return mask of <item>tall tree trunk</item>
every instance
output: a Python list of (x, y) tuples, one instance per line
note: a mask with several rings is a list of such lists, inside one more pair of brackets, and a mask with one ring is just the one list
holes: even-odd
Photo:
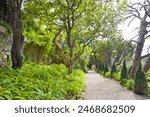
[(150, 66), (150, 56), (149, 56), (144, 66), (144, 71), (147, 72), (149, 70)]
[(13, 35), (13, 42), (11, 51), (12, 67), (13, 68), (20, 68), (22, 65), (22, 60), (21, 53), (23, 42), (22, 28), (21, 23), (20, 17), (21, 15), (21, 8), (22, 0), (8, 0), (8, 2), (10, 9), (11, 16), (11, 20)]
[(142, 51), (144, 45), (145, 39), (144, 38), (147, 33), (147, 30), (146, 30), (148, 23), (144, 20), (145, 21), (142, 20), (140, 25), (139, 36), (136, 49), (135, 54), (133, 61), (132, 67), (130, 73), (130, 77), (133, 78), (134, 78), (135, 72), (136, 74), (137, 67), (141, 57)]

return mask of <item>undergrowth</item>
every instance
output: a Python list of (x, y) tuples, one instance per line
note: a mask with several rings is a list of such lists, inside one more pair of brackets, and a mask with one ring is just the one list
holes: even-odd
[(58, 65), (56, 64), (48, 66), (47, 65), (27, 64), (20, 69), (14, 70), (15, 69), (8, 68), (0, 69), (0, 99), (3, 100), (55, 100), (72, 99), (76, 99), (80, 97), (85, 87), (85, 83), (84, 74), (81, 70), (74, 70), (72, 74), (68, 75), (67, 68), (63, 65)]

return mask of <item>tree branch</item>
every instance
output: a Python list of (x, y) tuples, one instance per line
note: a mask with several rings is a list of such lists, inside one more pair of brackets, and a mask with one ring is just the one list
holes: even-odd
[(148, 54), (147, 54), (141, 57), (141, 61), (144, 57), (145, 58), (147, 57), (150, 56), (150, 53)]

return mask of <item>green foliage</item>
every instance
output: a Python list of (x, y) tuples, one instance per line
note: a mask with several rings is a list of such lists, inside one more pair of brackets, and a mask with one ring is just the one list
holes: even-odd
[(113, 74), (117, 72), (117, 68), (116, 67), (115, 62), (114, 62), (111, 69), (111, 73), (110, 74), (111, 78), (113, 78)]
[(138, 67), (138, 71), (137, 69), (135, 77), (134, 79), (135, 81), (134, 88), (134, 92), (138, 94), (147, 94), (148, 90), (148, 86), (146, 78), (144, 71), (142, 71), (142, 67), (141, 63), (139, 63)]
[(102, 62), (100, 67), (101, 71), (104, 71), (105, 67), (103, 62)]
[(129, 81), (128, 79), (125, 85), (125, 88), (126, 86), (128, 90), (133, 90), (134, 88), (134, 80), (133, 79), (129, 79)]
[(96, 66), (94, 65), (92, 65), (92, 70), (95, 71), (96, 70)]
[(80, 70), (74, 70), (72, 74), (69, 75), (69, 80), (70, 84), (69, 82), (67, 89), (68, 89), (67, 95), (68, 93), (68, 97), (69, 96), (76, 98), (81, 96), (84, 88), (85, 88), (85, 84), (84, 73)]
[(99, 74), (102, 75), (103, 75), (103, 71), (99, 71)]
[(147, 77), (147, 82), (150, 82), (150, 70), (146, 73)]
[(106, 65), (108, 64), (105, 64), (104, 71), (104, 77), (106, 72), (107, 73), (109, 70), (108, 66)]
[[(121, 85), (125, 87), (129, 90), (133, 90), (134, 88), (134, 80), (133, 79), (129, 79), (121, 78), (121, 72), (117, 72), (113, 73), (113, 74), (111, 78), (120, 82)], [(110, 78), (111, 72), (112, 71), (108, 71), (107, 73), (106, 71), (105, 78)], [(102, 71), (98, 72), (102, 75), (103, 75), (103, 72)]]
[(147, 82), (149, 82), (150, 84), (150, 77), (147, 77)]
[(69, 97), (69, 99), (74, 99), (80, 96), (85, 87), (84, 74), (81, 70), (77, 70), (73, 71), (73, 73), (69, 75), (67, 75), (68, 71), (66, 67), (64, 65), (60, 64), (61, 65), (54, 64), (49, 66), (45, 65), (39, 65), (35, 64), (31, 63), (33, 64), (27, 64), (23, 66), (20, 70), (14, 70), (10, 68), (2, 69), (0, 71), (0, 99), (4, 99), (8, 100), (12, 99), (23, 100), (27, 100), (31, 99), (36, 100), (44, 100), (61, 99), (65, 99)]
[(116, 73), (113, 73), (112, 78), (118, 81), (120, 81), (120, 74), (122, 73), (118, 72), (114, 72)]
[(121, 85), (122, 85), (128, 89), (129, 90), (133, 90), (134, 88), (134, 80), (132, 79), (123, 79), (125, 78), (121, 79), (121, 83), (120, 81)]
[(105, 77), (108, 78), (110, 78), (110, 71), (109, 71), (105, 73)]
[(128, 71), (127, 70), (126, 61), (124, 59), (123, 66), (121, 72), (121, 78), (128, 78)]
[(134, 50), (135, 46), (128, 41), (126, 41), (122, 40), (121, 34), (118, 32), (112, 32), (117, 34), (114, 34), (116, 35), (115, 38), (113, 37), (114, 35), (112, 37), (106, 37), (111, 39), (103, 40), (98, 40), (94, 45), (93, 50), (95, 51), (97, 60), (100, 61), (109, 63), (111, 61), (115, 60), (115, 63), (119, 65), (123, 60), (123, 58), (125, 58), (129, 61), (131, 60), (134, 53)]
[[(72, 68), (73, 64), (77, 62), (83, 53), (84, 50), (87, 54), (89, 52), (84, 49), (88, 46), (92, 44), (93, 40), (97, 40), (102, 34), (109, 39), (116, 37), (119, 31), (117, 27), (118, 23), (122, 21), (123, 18), (122, 15), (125, 10), (124, 8), (125, 6), (126, 0), (118, 1), (119, 2), (113, 1), (108, 2), (104, 1), (90, 0), (46, 0), (36, 1), (38, 0), (33, 0), (30, 2), (26, 0), (22, 11), (23, 30), (24, 34), (28, 39), (24, 41), (27, 43), (26, 45), (34, 43), (34, 45), (45, 47), (46, 45), (46, 49), (42, 52), (47, 56), (50, 54), (54, 55), (46, 58), (51, 61), (51, 59), (55, 61), (55, 63), (63, 63), (68, 67)], [(33, 57), (35, 55), (26, 55), (29, 52), (28, 49), (29, 45), (24, 49), (27, 49), (25, 52), (25, 56)], [(81, 60), (81, 67), (85, 68), (85, 63)], [(30, 48), (36, 52), (40, 49), (38, 48)], [(39, 53), (35, 53), (36, 56)], [(116, 5), (113, 3), (116, 2)]]
[(90, 47), (86, 47), (84, 52), (77, 62), (75, 63), (74, 68), (77, 69), (75, 68), (80, 69), (82, 69), (86, 74), (88, 70), (87, 66), (89, 62), (90, 55), (91, 51), (91, 48)]

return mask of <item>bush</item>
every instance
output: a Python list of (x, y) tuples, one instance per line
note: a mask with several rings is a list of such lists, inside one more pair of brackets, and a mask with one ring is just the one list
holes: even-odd
[(142, 67), (141, 63), (139, 63), (137, 72), (136, 73), (135, 77), (134, 80), (135, 78), (134, 91), (135, 93), (143, 95), (143, 94), (146, 95), (147, 95), (148, 91), (148, 86), (146, 78), (144, 71), (142, 71)]
[(119, 72), (117, 72), (113, 74), (112, 77), (114, 79), (118, 81), (120, 81), (120, 74), (122, 73)]
[(103, 71), (99, 71), (99, 74), (102, 75), (104, 74)]
[(126, 63), (126, 61), (124, 60), (122, 69), (121, 70), (121, 78), (128, 78), (128, 73)]
[(104, 73), (103, 75), (105, 76), (105, 73), (109, 71), (109, 69), (106, 63), (105, 62)]
[(20, 100), (30, 100), (30, 99), (35, 100), (39, 100), (66, 99), (69, 95), (69, 99), (74, 99), (80, 96), (85, 87), (84, 73), (80, 70), (74, 70), (72, 74), (68, 75), (67, 69), (64, 65), (60, 65), (54, 64), (49, 66), (45, 65), (29, 64), (25, 64), (22, 68), (18, 70), (14, 70), (10, 68), (2, 69), (0, 71), (0, 99), (4, 99), (15, 100), (15, 99)]
[(147, 77), (147, 82), (149, 82), (150, 84), (150, 77)]
[(111, 69), (110, 77), (111, 75), (111, 78), (113, 78), (113, 74), (117, 72), (117, 69), (114, 62)]
[(105, 73), (105, 77), (108, 78), (110, 78), (110, 71), (109, 71)]
[(126, 80), (126, 82), (125, 87), (129, 90), (133, 90), (134, 88), (134, 80), (132, 79), (128, 80)]
[(134, 88), (134, 80), (132, 79), (123, 79), (125, 78), (121, 79), (121, 80), (120, 84), (125, 87), (129, 90), (133, 90)]
[(92, 65), (92, 70), (95, 71), (96, 70), (96, 66), (94, 65)]
[(70, 82), (67, 88), (68, 92), (67, 91), (68, 95), (68, 96), (72, 96), (73, 98), (80, 97), (82, 94), (84, 87), (85, 89), (85, 84), (84, 73), (80, 70), (74, 70), (72, 74), (70, 74), (68, 78), (70, 79), (68, 79)]

